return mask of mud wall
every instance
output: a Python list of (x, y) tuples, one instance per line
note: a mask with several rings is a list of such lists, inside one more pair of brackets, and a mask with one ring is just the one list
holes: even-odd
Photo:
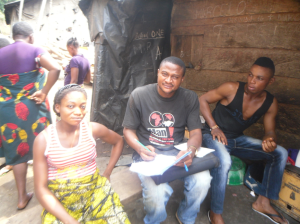
[[(171, 54), (182, 58), (188, 67), (185, 80), (183, 86), (196, 92), (199, 96), (227, 81), (245, 81), (250, 67), (259, 56), (268, 56), (274, 61), (276, 69), (275, 77), (277, 81), (267, 88), (279, 100), (279, 112), (277, 118), (276, 131), (278, 135), (278, 143), (287, 148), (300, 148), (300, 21), (300, 0), (288, 0), (284, 1), (276, 0), (233, 0), (229, 1), (223, 0), (174, 0), (172, 15), (171, 36)], [(252, 137), (263, 138), (263, 125), (262, 119), (244, 132)]]

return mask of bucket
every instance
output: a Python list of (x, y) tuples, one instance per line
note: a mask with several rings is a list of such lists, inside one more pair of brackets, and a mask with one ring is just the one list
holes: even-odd
[(231, 158), (232, 162), (230, 172), (229, 170), (228, 176), (227, 185), (242, 185), (243, 183), (244, 178), (246, 169), (246, 165), (243, 161), (238, 158), (234, 156), (231, 156)]

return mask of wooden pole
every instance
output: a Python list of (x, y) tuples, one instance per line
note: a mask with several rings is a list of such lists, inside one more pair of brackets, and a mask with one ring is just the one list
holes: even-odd
[(20, 0), (19, 13), (19, 21), (21, 21), (23, 8), (24, 4), (24, 0)]
[(44, 11), (47, 0), (43, 0), (41, 6), (38, 19), (37, 25), (36, 32), (39, 32), (42, 20), (44, 13)]

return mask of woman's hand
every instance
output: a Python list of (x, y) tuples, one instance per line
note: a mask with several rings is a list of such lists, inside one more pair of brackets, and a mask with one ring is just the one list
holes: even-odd
[(40, 104), (45, 101), (47, 94), (43, 93), (42, 90), (40, 90), (36, 91), (32, 96), (31, 94), (31, 99), (35, 101), (37, 103), (35, 104)]
[(107, 179), (110, 183), (110, 174), (109, 174), (105, 172), (101, 175), (106, 178), (107, 178)]

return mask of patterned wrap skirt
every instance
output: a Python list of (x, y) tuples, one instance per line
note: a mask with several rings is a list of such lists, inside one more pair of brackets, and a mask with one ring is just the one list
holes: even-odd
[(50, 110), (48, 100), (47, 100), (41, 104), (36, 104), (35, 101), (30, 99), (30, 96), (35, 92), (43, 88), (46, 79), (45, 70), (41, 68), (39, 69), (24, 73), (0, 75), (0, 153), (0, 158), (5, 156), (7, 165), (15, 165), (26, 162), (32, 159), (32, 148), (35, 137), (51, 123), (51, 118), (49, 110)]
[[(95, 173), (81, 178), (64, 180), (60, 179), (52, 180), (48, 180), (48, 187), (53, 193), (71, 216), (83, 224), (131, 224), (124, 210), (119, 198), (118, 194), (114, 192), (109, 181), (104, 177), (99, 174), (98, 168)], [(53, 215), (44, 209), (41, 215), (43, 224), (64, 224)]]

